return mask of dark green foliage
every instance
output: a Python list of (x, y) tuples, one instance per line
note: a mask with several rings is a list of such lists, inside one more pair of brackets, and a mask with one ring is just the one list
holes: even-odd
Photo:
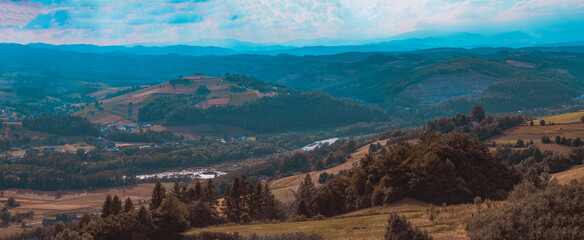
[(236, 177), (231, 185), (228, 185), (224, 193), (224, 199), (222, 209), (224, 215), (228, 221), (237, 222), (241, 222), (241, 218), (245, 213), (249, 218), (251, 220), (257, 220), (261, 221), (268, 220), (283, 220), (285, 217), (281, 203), (275, 199), (271, 191), (268, 186), (260, 183), (254, 187), (253, 184), (248, 181), (246, 176), (244, 175), (240, 178)]
[(4, 209), (0, 212), (0, 217), (2, 221), (3, 226), (4, 225), (8, 225), (10, 222), (11, 215), (6, 208), (2, 208)]
[(203, 227), (214, 224), (213, 220), (215, 215), (209, 206), (207, 202), (199, 200), (193, 201), (186, 207), (188, 208), (190, 225), (192, 227)]
[(194, 108), (190, 105), (186, 104), (186, 100), (178, 100), (163, 98), (157, 99), (141, 108), (138, 117), (141, 121), (163, 120), (168, 124), (196, 124), (211, 123), (241, 127), (258, 132), (265, 132), (288, 131), (296, 129), (314, 129), (335, 127), (360, 122), (382, 121), (388, 119), (388, 115), (378, 107), (369, 107), (353, 100), (335, 98), (327, 94), (314, 92), (300, 94), (280, 95), (273, 97), (265, 97), (241, 106), (234, 106), (216, 107), (205, 109)]
[(545, 120), (541, 119), (543, 120), (540, 120), (540, 124), (541, 126), (545, 126), (546, 124)]
[(406, 218), (396, 213), (391, 213), (387, 221), (386, 231), (384, 237), (385, 240), (406, 240), (404, 239), (413, 240), (431, 240), (432, 238), (424, 231), (422, 231), (412, 226), (410, 222), (408, 222)]
[(102, 218), (105, 218), (113, 214), (113, 212), (111, 208), (113, 200), (112, 199), (111, 195), (108, 194), (102, 206), (101, 215)]
[(158, 208), (153, 211), (153, 221), (156, 226), (155, 230), (155, 234), (156, 238), (164, 238), (173, 239), (178, 237), (180, 233), (184, 232), (189, 226), (188, 217), (189, 213), (187, 207), (176, 197), (172, 194), (166, 194), (163, 200)]
[(152, 198), (150, 204), (150, 210), (156, 210), (160, 205), (165, 197), (166, 193), (166, 190), (158, 180), (152, 192)]
[(96, 136), (100, 134), (99, 128), (94, 124), (90, 122), (86, 119), (78, 116), (66, 115), (45, 115), (35, 118), (28, 118), (23, 121), (23, 127), (36, 131), (46, 132), (59, 135), (66, 136), (81, 136), (85, 135)]
[(164, 130), (166, 131), (153, 131), (149, 129), (143, 132), (139, 133), (131, 133), (113, 128), (109, 128), (107, 135), (108, 139), (113, 141), (130, 142), (141, 142), (158, 143), (162, 143), (166, 141), (175, 141), (181, 139), (170, 131)]
[(129, 93), (137, 91), (145, 88), (146, 87), (138, 86), (134, 86), (129, 88), (128, 88), (111, 93), (108, 93), (105, 97), (105, 99), (107, 99), (123, 95)]
[(567, 185), (561, 185), (555, 182), (539, 188), (532, 183), (527, 182), (517, 186), (510, 196), (507, 204), (500, 208), (474, 217), (467, 227), (469, 237), (474, 240), (517, 239), (584, 239), (582, 211), (584, 213), (584, 183), (574, 181)]
[(469, 203), (477, 196), (490, 199), (505, 199), (508, 192), (512, 190), (513, 186), (521, 180), (520, 174), (505, 163), (499, 156), (492, 154), (486, 146), (464, 134), (451, 133), (442, 137), (436, 134), (421, 135), (419, 143), (410, 143), (403, 141), (389, 147), (386, 153), (373, 157), (368, 155), (361, 160), (361, 165), (354, 168), (348, 177), (339, 177), (331, 181), (327, 181), (317, 196), (316, 203), (321, 214), (328, 216), (384, 203), (390, 203), (405, 197), (412, 197), (433, 203)]
[[(428, 133), (436, 131), (444, 134), (452, 132), (467, 133), (472, 137), (480, 140), (484, 140), (502, 133), (502, 131), (521, 124), (526, 120), (521, 116), (515, 115), (517, 116), (494, 117), (490, 115), (483, 117), (481, 121), (470, 120), (478, 117), (472, 117), (472, 112), (470, 117), (460, 113), (457, 113), (455, 117), (451, 118), (445, 117), (431, 121), (428, 121), (427, 128)], [(483, 115), (482, 107), (476, 105), (473, 109), (479, 117)]]
[(122, 203), (120, 199), (117, 195), (115, 195), (111, 203), (110, 209), (111, 209), (113, 215), (117, 215), (122, 212), (123, 208)]
[(129, 196), (125, 201), (124, 203), (123, 210), (126, 213), (136, 210), (134, 209), (134, 205), (131, 200)]
[(262, 81), (252, 77), (246, 75), (232, 74), (226, 73), (224, 79), (226, 81), (235, 83), (241, 87), (245, 87), (259, 90), (261, 92), (268, 92), (273, 91), (282, 93), (286, 93), (295, 92), (295, 90), (288, 86), (275, 83), (271, 83)]
[(471, 117), (471, 120), (474, 121), (481, 122), (486, 116), (483, 107), (479, 105), (474, 105), (476, 106), (473, 106), (470, 117)]
[(297, 199), (298, 203), (296, 209), (296, 215), (303, 215), (309, 218), (316, 214), (318, 210), (314, 207), (314, 201), (317, 192), (311, 177), (308, 173), (305, 176), (303, 183), (302, 181), (298, 190), (298, 197)]
[(129, 213), (125, 213), (100, 219), (99, 221), (92, 221), (87, 225), (81, 229), (81, 232), (88, 233), (96, 240), (115, 240), (138, 239), (151, 239), (149, 233), (151, 232), (148, 226), (143, 225), (139, 220), (136, 212), (131, 212)]
[(21, 205), (17, 203), (14, 197), (9, 197), (6, 204), (9, 207), (17, 207)]
[(199, 95), (205, 95), (211, 92), (207, 87), (206, 85), (202, 85), (197, 88), (196, 93)]

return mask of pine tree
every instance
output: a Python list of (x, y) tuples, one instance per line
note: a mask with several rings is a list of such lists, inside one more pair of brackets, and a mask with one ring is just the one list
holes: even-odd
[(112, 212), (113, 215), (117, 215), (123, 210), (122, 203), (121, 201), (117, 195), (115, 195), (112, 201), (110, 208)]
[(112, 199), (111, 195), (107, 194), (109, 195), (107, 195), (102, 207), (102, 212), (101, 217), (104, 218), (105, 218), (111, 215), (112, 213), (111, 204), (112, 206)]
[(137, 216), (137, 218), (140, 223), (148, 228), (153, 228), (152, 217), (150, 211), (143, 206), (140, 206)]
[(161, 239), (165, 238), (174, 239), (178, 239), (180, 233), (181, 233), (187, 229), (189, 225), (188, 218), (188, 210), (186, 206), (173, 194), (167, 194), (163, 200), (160, 205), (154, 212), (155, 217), (154, 221), (157, 228), (157, 234), (156, 239)]
[[(307, 217), (312, 217), (313, 213), (313, 208), (312, 210), (313, 203), (313, 199), (316, 195), (316, 189), (312, 180), (310, 174), (307, 173), (304, 180), (300, 185), (298, 192), (299, 194), (297, 210), (297, 215), (304, 215)], [(303, 204), (303, 206), (300, 205)]]
[(217, 206), (218, 202), (217, 201), (218, 195), (216, 186), (214, 184), (212, 179), (208, 179), (207, 181), (205, 193), (206, 195), (206, 199), (208, 203), (209, 207), (212, 211), (215, 216), (217, 213)]
[(177, 180), (174, 184), (172, 191), (172, 192), (178, 199), (182, 199), (181, 198), (182, 192), (181, 194), (181, 189), (180, 185), (178, 181)]
[(152, 193), (152, 199), (150, 205), (150, 210), (154, 210), (158, 208), (162, 202), (165, 196), (166, 191), (164, 187), (160, 182), (161, 181), (157, 181)]
[(124, 207), (123, 208), (125, 213), (127, 213), (133, 211), (134, 211), (134, 206), (132, 201), (129, 196), (125, 201), (124, 203)]
[(196, 181), (194, 188), (194, 199), (192, 200), (196, 201), (201, 200), (201, 199), (203, 196), (203, 192), (202, 187), (200, 181)]

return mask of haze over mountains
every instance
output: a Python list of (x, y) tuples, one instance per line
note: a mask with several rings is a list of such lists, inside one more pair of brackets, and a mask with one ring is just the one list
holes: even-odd
[(66, 45), (53, 45), (41, 43), (30, 43), (29, 46), (87, 53), (124, 53), (140, 55), (159, 55), (174, 54), (198, 56), (213, 55), (222, 56), (240, 54), (251, 54), (274, 55), (280, 54), (303, 55), (326, 55), (347, 52), (386, 52), (419, 50), (423, 49), (451, 47), (462, 48), (493, 47), (509, 47), (513, 48), (543, 46), (566, 46), (583, 45), (584, 41), (570, 41), (549, 37), (536, 37), (520, 31), (506, 32), (488, 37), (477, 33), (461, 32), (417, 31), (398, 35), (390, 38), (363, 40), (343, 40), (326, 38), (308, 39), (301, 39), (279, 43), (258, 43), (246, 42), (233, 39), (223, 39), (211, 38), (201, 39), (185, 42), (176, 42), (158, 43), (154, 42), (115, 46), (101, 46), (80, 44)]

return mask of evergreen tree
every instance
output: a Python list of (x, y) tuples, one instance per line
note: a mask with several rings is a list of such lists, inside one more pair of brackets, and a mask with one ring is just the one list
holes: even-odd
[(112, 199), (111, 195), (108, 194), (103, 204), (102, 209), (101, 217), (104, 218), (108, 217), (109, 216), (113, 213), (111, 208), (112, 206)]
[(165, 196), (166, 191), (164, 187), (160, 182), (161, 181), (157, 181), (152, 193), (152, 199), (150, 205), (150, 210), (154, 210), (158, 208), (162, 202)]
[(188, 228), (189, 224), (188, 219), (188, 210), (186, 206), (173, 194), (167, 194), (163, 200), (158, 208), (154, 212), (154, 222), (157, 227), (156, 232), (156, 237), (160, 239), (165, 238), (171, 239), (175, 239), (179, 237), (180, 233), (184, 232)]
[(143, 225), (149, 228), (150, 230), (153, 226), (152, 217), (150, 212), (146, 207), (142, 206), (140, 206), (137, 216), (138, 221)]
[(215, 216), (217, 213), (217, 203), (218, 205), (217, 199), (218, 197), (217, 188), (214, 184), (212, 179), (208, 179), (207, 181), (205, 193), (206, 195), (206, 199), (208, 203), (209, 208), (210, 207), (214, 214)]
[(124, 207), (123, 208), (125, 213), (127, 213), (133, 211), (134, 211), (134, 206), (132, 201), (129, 196), (125, 201), (124, 203)]
[(298, 196), (299, 196), (298, 200), (297, 213), (299, 215), (304, 215), (307, 217), (312, 217), (313, 213), (313, 199), (316, 195), (316, 189), (312, 180), (310, 174), (307, 173), (304, 180), (300, 185), (298, 192)]
[(173, 186), (172, 193), (173, 194), (179, 199), (181, 199), (182, 192), (181, 189), (180, 185), (178, 181), (176, 181)]
[(110, 208), (113, 215), (118, 215), (123, 209), (122, 203), (118, 196), (116, 195), (115, 195), (111, 203), (111, 204)]
[(193, 201), (197, 201), (202, 199), (201, 198), (203, 197), (203, 192), (202, 187), (200, 181), (195, 181)]

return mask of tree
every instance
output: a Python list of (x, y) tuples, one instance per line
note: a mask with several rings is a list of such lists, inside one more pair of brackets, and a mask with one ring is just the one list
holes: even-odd
[(218, 197), (217, 188), (214, 184), (212, 179), (208, 179), (207, 181), (205, 193), (206, 195), (206, 197), (205, 197), (208, 203), (209, 208), (213, 211), (214, 215), (218, 214), (217, 213), (217, 199)]
[(16, 207), (19, 205), (16, 202), (14, 197), (9, 197), (7, 201), (7, 205), (10, 207)]
[(474, 105), (471, 111), (471, 119), (474, 121), (481, 122), (486, 116), (483, 107), (479, 105)]
[(150, 205), (150, 210), (156, 210), (160, 205), (165, 197), (166, 190), (165, 189), (160, 182), (161, 181), (157, 181), (157, 183), (156, 183), (152, 193), (152, 199)]
[(387, 222), (386, 231), (384, 237), (385, 240), (401, 240), (405, 239), (414, 240), (428, 240), (433, 239), (424, 231), (422, 231), (412, 226), (410, 222), (407, 221), (405, 217), (401, 216), (396, 213), (391, 213), (389, 217)]
[(205, 201), (197, 200), (199, 201), (194, 201), (189, 204), (188, 206), (189, 216), (191, 227), (204, 227), (213, 224), (213, 213), (206, 202)]
[(122, 203), (118, 196), (116, 195), (115, 195), (111, 203), (111, 204), (110, 208), (113, 215), (118, 215), (123, 209)]
[(156, 232), (158, 238), (163, 238), (168, 237), (168, 239), (172, 239), (177, 237), (181, 233), (185, 231), (189, 227), (188, 216), (188, 210), (186, 206), (176, 197), (172, 194), (166, 194), (166, 195), (159, 207), (154, 211), (154, 222), (157, 227)]
[(573, 181), (565, 186), (554, 181), (542, 186), (537, 186), (531, 182), (527, 181), (515, 186), (515, 190), (510, 194), (506, 204), (501, 207), (472, 218), (467, 227), (469, 239), (485, 240), (490, 239), (584, 239), (582, 212), (584, 212), (584, 182)]
[(150, 229), (153, 228), (153, 223), (151, 213), (146, 207), (142, 206), (140, 206), (137, 216), (138, 221), (143, 225)]
[(9, 225), (11, 216), (10, 217), (10, 212), (6, 211), (2, 211), (1, 215), (2, 223), (5, 225)]
[(312, 217), (313, 213), (314, 213), (313, 208), (313, 199), (316, 195), (316, 189), (312, 180), (310, 174), (307, 173), (304, 180), (300, 185), (298, 192), (298, 202), (296, 214), (300, 215), (304, 215), (307, 217)]
[(124, 203), (124, 207), (123, 208), (125, 213), (127, 213), (131, 211), (134, 211), (134, 206), (132, 201), (129, 196), (125, 201)]
[(543, 120), (540, 120), (540, 124), (541, 126), (545, 126), (546, 124), (545, 120), (541, 119)]
[(113, 212), (111, 206), (112, 208), (112, 200), (113, 202), (111, 195), (108, 194), (103, 204), (102, 209), (101, 217), (104, 218), (108, 217), (108, 216), (112, 215)]

